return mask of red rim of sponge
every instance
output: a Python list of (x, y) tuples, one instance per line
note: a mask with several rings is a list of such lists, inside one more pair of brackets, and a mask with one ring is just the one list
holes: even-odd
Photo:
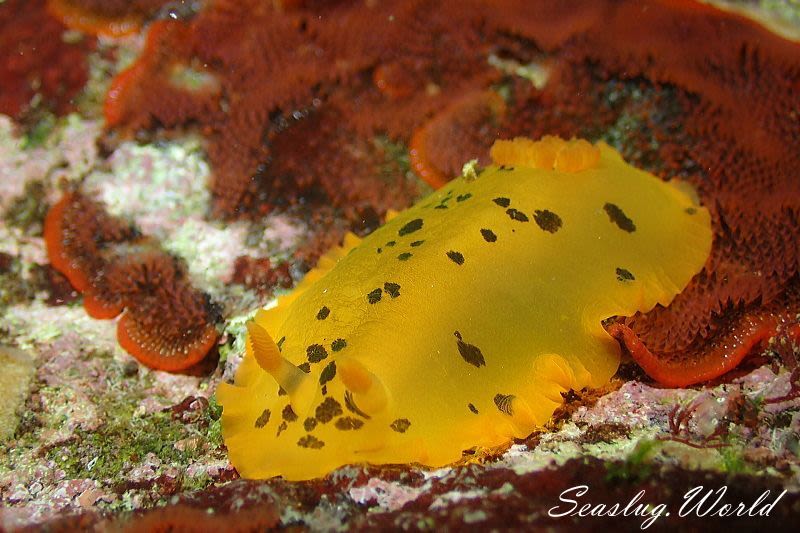
[(171, 372), (178, 372), (188, 369), (203, 360), (215, 345), (219, 335), (213, 324), (208, 324), (198, 339), (188, 346), (181, 356), (176, 355), (166, 356), (161, 352), (150, 347), (159, 345), (158, 343), (142, 339), (135, 339), (136, 335), (131, 333), (135, 330), (135, 322), (130, 313), (126, 311), (120, 317), (117, 323), (117, 339), (121, 347), (142, 363), (151, 368)]
[[(50, 209), (45, 217), (44, 234), (47, 251), (53, 268), (61, 272), (75, 289), (83, 295), (83, 305), (88, 315), (97, 319), (111, 319), (120, 315), (117, 325), (117, 336), (120, 346), (142, 363), (154, 369), (176, 372), (187, 370), (203, 360), (213, 348), (219, 336), (210, 310), (197, 290), (192, 287), (175, 261), (161, 250), (150, 250), (129, 255), (122, 252), (115, 254), (113, 247), (103, 249), (103, 257), (96, 262), (103, 266), (100, 272), (86, 272), (69, 251), (68, 246), (80, 246), (75, 237), (68, 234), (70, 212), (79, 204), (79, 214), (84, 215), (89, 211), (84, 203), (94, 203), (76, 192), (67, 192)], [(177, 305), (163, 305), (167, 312), (153, 312), (152, 307), (166, 298), (178, 298)], [(185, 317), (175, 316), (185, 307), (190, 314), (190, 325), (186, 325)], [(99, 253), (89, 245), (89, 249), (79, 249), (76, 255)], [(146, 327), (136, 320), (137, 315), (150, 320)], [(117, 242), (129, 242), (131, 238), (123, 238)], [(146, 277), (137, 283), (136, 275)], [(96, 264), (90, 258), (89, 265)], [(92, 206), (101, 211), (101, 206)], [(153, 318), (160, 320), (153, 324)]]
[(62, 196), (60, 200), (49, 209), (45, 218), (43, 234), (49, 259), (53, 267), (64, 275), (76, 290), (83, 293), (90, 287), (89, 277), (76, 266), (67, 255), (63, 243), (63, 235), (64, 229), (63, 224), (66, 211), (75, 199), (74, 193), (68, 192)]

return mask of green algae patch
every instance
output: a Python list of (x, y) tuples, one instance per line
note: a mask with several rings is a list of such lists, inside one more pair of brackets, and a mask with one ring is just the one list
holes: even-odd
[(0, 374), (0, 388), (3, 392), (3, 401), (0, 405), (0, 443), (13, 435), (18, 423), (18, 412), (22, 407), (27, 397), (32, 377), (35, 370), (34, 360), (29, 354), (21, 350), (0, 345), (0, 366), (3, 370)]
[(141, 462), (148, 453), (154, 453), (163, 463), (180, 464), (185, 462), (187, 454), (174, 449), (174, 442), (182, 437), (183, 433), (180, 424), (171, 421), (169, 415), (162, 413), (156, 413), (150, 416), (139, 418), (131, 418), (128, 424), (114, 419), (100, 431), (90, 432), (78, 429), (72, 442), (52, 449), (48, 453), (48, 459), (53, 460), (70, 478), (114, 479), (131, 464)]
[(405, 144), (391, 140), (388, 136), (382, 135), (373, 138), (373, 144), (384, 152), (384, 162), (380, 170), (381, 178), (387, 181), (391, 179), (399, 173), (410, 178), (414, 179), (415, 175), (413, 174), (408, 153), (408, 148)]
[(58, 121), (56, 116), (48, 112), (44, 112), (40, 118), (33, 125), (22, 139), (22, 149), (30, 149), (44, 146), (57, 127)]
[[(104, 418), (107, 422), (94, 431), (79, 429), (68, 442), (50, 449), (46, 456), (73, 479), (87, 478), (102, 480), (111, 480), (113, 484), (125, 486), (127, 480), (125, 474), (131, 466), (147, 462), (149, 456), (158, 463), (183, 470), (192, 463), (204, 451), (218, 449), (222, 442), (219, 420), (221, 409), (213, 401), (199, 414), (188, 423), (169, 408), (151, 413), (138, 414), (136, 403), (111, 400), (106, 409)], [(200, 479), (186, 480), (194, 488), (199, 488)], [(183, 446), (177, 444), (187, 441), (194, 444)]]
[(223, 445), (223, 441), (221, 424), (222, 406), (217, 403), (215, 395), (209, 399), (209, 405), (207, 409), (206, 414), (208, 428), (206, 434), (208, 444), (214, 449), (218, 449)]
[[(120, 360), (109, 351), (91, 349), (82, 344), (82, 336), (68, 334), (54, 341), (54, 346), (43, 350), (39, 363), (33, 393), (28, 395), (23, 417), (12, 440), (0, 445), (0, 482), (18, 489), (20, 501), (44, 501), (64, 487), (80, 487), (73, 497), (58, 502), (62, 506), (84, 505), (75, 498), (86, 491), (83, 499), (106, 511), (136, 508), (164, 503), (164, 498), (178, 491), (202, 489), (214, 483), (226, 466), (219, 421), (221, 408), (201, 393), (209, 384), (142, 369), (128, 360)], [(41, 493), (27, 493), (20, 487), (45, 486)]]
[(757, 474), (758, 470), (749, 466), (743, 454), (744, 450), (740, 447), (728, 446), (720, 449), (720, 452), (722, 464), (722, 470), (730, 474)]
[(9, 226), (20, 228), (26, 233), (41, 234), (42, 226), (48, 207), (46, 199), (46, 191), (45, 184), (39, 180), (34, 180), (26, 183), (23, 193), (14, 199), (3, 215), (3, 219)]
[[(0, 268), (0, 313), (4, 312), (6, 308), (18, 303), (28, 301), (34, 297), (34, 292), (25, 278), (25, 266), (16, 258), (10, 255), (0, 252), (0, 260), (3, 264)], [(4, 328), (9, 327), (8, 324), (3, 324)], [(8, 337), (11, 337), (10, 332)]]
[(659, 444), (658, 440), (644, 439), (639, 441), (633, 451), (622, 462), (607, 462), (605, 481), (609, 483), (619, 482), (620, 483), (634, 483), (641, 482), (647, 479), (652, 475), (654, 467), (653, 458), (657, 451)]

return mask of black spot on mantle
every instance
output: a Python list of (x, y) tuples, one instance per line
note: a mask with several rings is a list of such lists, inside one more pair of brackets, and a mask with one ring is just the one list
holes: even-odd
[(405, 433), (411, 425), (410, 421), (407, 419), (397, 419), (390, 424), (390, 428), (394, 431), (400, 433)]
[(329, 422), (334, 418), (343, 414), (341, 404), (332, 398), (328, 397), (319, 405), (317, 407), (315, 411), (315, 417), (320, 423), (324, 424)]
[(495, 242), (497, 241), (497, 237), (495, 233), (492, 231), (488, 229), (481, 229), (480, 232), (486, 242), (491, 242), (489, 243)]
[(615, 224), (624, 231), (631, 233), (635, 231), (636, 227), (634, 223), (624, 212), (621, 208), (614, 204), (610, 203), (606, 203), (604, 206), (605, 211), (609, 217), (610, 221)]
[(320, 449), (324, 446), (324, 442), (311, 435), (305, 435), (298, 440), (297, 445), (304, 448), (311, 449)]
[(464, 342), (462, 336), (458, 330), (454, 334), (457, 339), (457, 347), (460, 355), (466, 362), (478, 368), (486, 365), (485, 359), (481, 351), (477, 346)]
[(635, 276), (628, 270), (624, 268), (618, 267), (616, 269), (617, 280), (621, 282), (627, 282), (635, 280)]
[(353, 430), (357, 430), (361, 428), (365, 423), (361, 420), (356, 418), (344, 416), (336, 420), (335, 425), (336, 429), (344, 431)]
[(367, 299), (370, 304), (374, 304), (380, 301), (382, 296), (382, 289), (378, 288), (376, 288), (367, 294)]
[(282, 419), (287, 422), (293, 422), (297, 420), (298, 416), (294, 412), (291, 405), (286, 405), (282, 412)]
[(534, 214), (534, 220), (541, 229), (550, 233), (556, 233), (563, 225), (561, 218), (557, 214), (545, 209), (546, 210), (536, 210)]
[(515, 397), (514, 395), (507, 395), (498, 393), (494, 396), (493, 400), (498, 410), (505, 414), (510, 416), (513, 415), (512, 403)]
[(404, 236), (412, 233), (417, 231), (423, 227), (423, 219), (417, 218), (406, 223), (398, 232), (398, 236)]
[(336, 366), (335, 361), (331, 361), (323, 370), (320, 375), (319, 382), (321, 387), (324, 385), (335, 377), (336, 373)]
[(523, 222), (528, 222), (529, 218), (524, 213), (513, 208), (510, 208), (505, 211), (511, 219), (516, 221)]
[(269, 409), (264, 409), (260, 416), (255, 420), (254, 427), (260, 429), (264, 427), (270, 420), (271, 412)]
[(463, 265), (465, 261), (464, 256), (459, 252), (450, 250), (446, 254), (452, 261), (458, 265)]
[(307, 347), (307, 356), (308, 362), (312, 363), (316, 363), (321, 361), (328, 357), (328, 352), (322, 345), (318, 344), (313, 344)]
[(400, 296), (400, 291), (401, 287), (399, 284), (391, 282), (386, 282), (384, 285), (384, 291), (392, 297), (390, 298), (396, 298)]

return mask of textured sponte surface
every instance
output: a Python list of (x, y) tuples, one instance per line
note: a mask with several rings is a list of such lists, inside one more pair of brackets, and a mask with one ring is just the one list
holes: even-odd
[[(360, 242), (353, 237), (323, 260), (299, 287), (270, 310), (259, 312), (250, 328), (247, 352), (233, 385), (221, 384), (216, 395), (223, 406), (223, 430), (232, 463), (244, 477), (313, 478), (349, 462), (420, 463), (436, 467), (458, 459), (462, 450), (475, 446), (494, 446), (526, 435), (545, 422), (562, 401), (561, 392), (605, 383), (618, 367), (619, 347), (600, 325), (605, 318), (649, 310), (658, 303), (666, 306), (702, 267), (711, 249), (710, 217), (684, 186), (666, 183), (625, 163), (608, 145), (548, 138), (536, 143), (524, 140), (498, 142), (492, 154), (497, 165), (462, 176), (397, 216)], [(280, 364), (267, 356), (272, 349)], [(266, 332), (276, 340), (280, 355)]]

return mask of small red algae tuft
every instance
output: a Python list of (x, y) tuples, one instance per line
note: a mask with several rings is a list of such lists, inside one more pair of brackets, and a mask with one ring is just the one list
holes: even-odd
[[(88, 78), (87, 54), (95, 48), (95, 39), (88, 37), (67, 40), (63, 35), (67, 28), (45, 10), (45, 0), (10, 0), (0, 4), (0, 96), (0, 112), (19, 120), (35, 104), (60, 115), (66, 114), (74, 109), (74, 99), (84, 86)], [(36, 96), (41, 96), (41, 102), (36, 102)]]
[(234, 270), (231, 279), (231, 283), (239, 284), (255, 290), (261, 294), (271, 294), (274, 289), (279, 287), (286, 289), (291, 288), (293, 284), (289, 263), (282, 262), (275, 265), (267, 258), (256, 258), (249, 256), (238, 256), (234, 263)]

